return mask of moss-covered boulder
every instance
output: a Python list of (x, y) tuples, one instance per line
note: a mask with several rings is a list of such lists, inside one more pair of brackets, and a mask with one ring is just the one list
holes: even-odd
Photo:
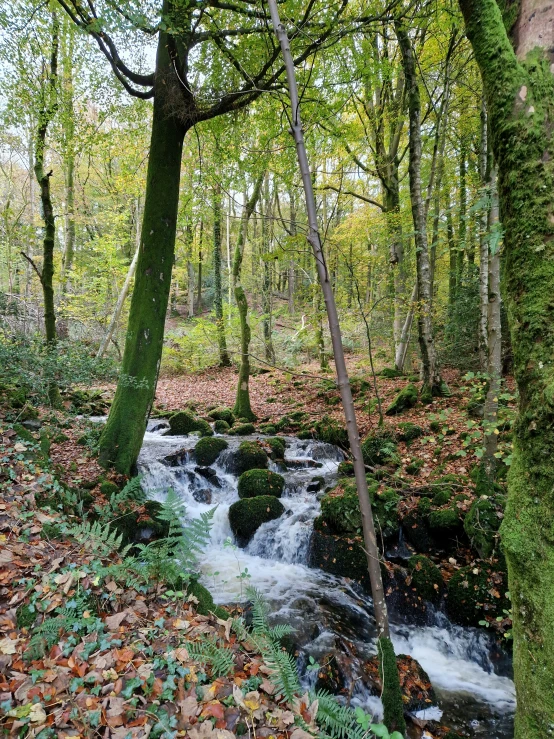
[(239, 498), (253, 498), (259, 496), (266, 496), (271, 495), (280, 498), (283, 492), (285, 484), (284, 478), (280, 475), (274, 472), (263, 469), (252, 469), (243, 473), (240, 477), (238, 483), (238, 492)]
[(362, 452), (364, 463), (371, 467), (382, 465), (392, 465), (399, 466), (400, 460), (394, 435), (391, 431), (385, 429), (377, 433), (368, 436), (362, 443)]
[(429, 522), (429, 527), (434, 534), (439, 536), (443, 534), (451, 536), (461, 530), (462, 521), (459, 509), (455, 506), (449, 506), (449, 507), (431, 511), (428, 518)]
[(488, 617), (493, 619), (504, 616), (504, 611), (509, 610), (510, 604), (505, 594), (508, 589), (506, 572), (499, 562), (492, 564), (482, 561), (478, 561), (457, 571), (448, 582), (447, 591), (447, 608), (450, 618), (457, 623), (464, 625), (478, 626), (480, 621)]
[(167, 435), (186, 435), (195, 432), (199, 432), (201, 436), (211, 436), (213, 432), (208, 422), (195, 416), (188, 411), (180, 411), (170, 416), (169, 421), (170, 429)]
[(410, 383), (398, 393), (391, 405), (387, 408), (386, 413), (387, 416), (397, 415), (407, 410), (412, 408), (416, 405), (418, 398), (418, 391), (416, 386)]
[[(329, 532), (340, 535), (353, 535), (361, 533), (362, 525), (357, 489), (354, 481), (343, 480), (339, 485), (325, 495), (321, 501), (321, 519), (328, 527)], [(377, 494), (379, 484), (371, 478), (368, 481), (368, 488), (376, 527), (385, 540), (397, 534), (399, 525), (398, 506), (401, 497), (393, 490), (389, 489)]]
[(242, 436), (251, 435), (255, 433), (256, 429), (253, 423), (247, 422), (245, 423), (239, 423), (231, 428), (228, 433), (229, 435)]
[(268, 465), (268, 456), (261, 444), (257, 441), (243, 441), (240, 445), (238, 449), (233, 455), (230, 461), (231, 471), (239, 475), (251, 469), (265, 469)]
[(284, 460), (286, 447), (286, 443), (284, 439), (279, 437), (273, 437), (265, 440), (265, 444), (269, 447), (270, 451), (270, 456), (273, 460), (277, 460), (279, 461)]
[(389, 379), (393, 379), (397, 378), (402, 377), (403, 373), (399, 370), (395, 368), (383, 368), (378, 374), (382, 377)]
[(349, 449), (349, 444), (347, 430), (340, 422), (325, 414), (321, 419), (312, 425), (312, 436), (317, 440), (338, 446), (344, 449)]
[(310, 567), (320, 569), (331, 574), (341, 577), (347, 577), (355, 580), (369, 589), (370, 585), (368, 571), (367, 558), (363, 548), (363, 542), (361, 537), (350, 538), (333, 535), (326, 526), (322, 518), (318, 517), (314, 522), (314, 530), (310, 539), (308, 562)]
[(224, 434), (229, 432), (230, 426), (226, 421), (222, 420), (216, 420), (214, 423), (214, 432), (218, 434)]
[(444, 581), (438, 567), (427, 557), (423, 555), (413, 555), (408, 562), (408, 569), (411, 580), (411, 586), (422, 599), (435, 603), (439, 601), (444, 588)]
[(339, 477), (353, 477), (355, 473), (354, 470), (354, 466), (352, 461), (347, 460), (342, 462), (338, 466), (337, 473)]
[(103, 480), (99, 486), (100, 492), (109, 500), (113, 495), (118, 494), (120, 490), (119, 486), (115, 483), (111, 481), (107, 480)]
[(445, 505), (452, 499), (453, 493), (451, 489), (447, 487), (438, 488), (433, 497), (433, 504), (440, 507)]
[(260, 433), (267, 435), (273, 436), (277, 433), (277, 429), (275, 425), (271, 423), (264, 423), (260, 424), (258, 428)]
[(204, 467), (212, 465), (216, 460), (222, 451), (228, 448), (228, 443), (223, 439), (215, 437), (206, 437), (199, 440), (194, 449), (194, 456), (197, 464)]
[(262, 524), (280, 517), (283, 513), (285, 509), (281, 502), (273, 495), (242, 499), (232, 504), (229, 509), (229, 519), (230, 525), (239, 546), (245, 546), (255, 534), (257, 530)]
[(474, 501), (464, 520), (464, 529), (472, 545), (482, 559), (487, 559), (493, 555), (499, 544), (499, 537), (498, 532), (503, 515), (504, 497), (499, 495), (492, 497), (483, 497)]
[(399, 519), (398, 506), (402, 497), (397, 494), (395, 490), (389, 488), (372, 496), (372, 506), (374, 517), (376, 527), (382, 537), (387, 540), (397, 536), (399, 531)]
[(214, 614), (219, 618), (226, 620), (229, 618), (229, 613), (223, 608), (215, 604), (212, 596), (208, 589), (197, 581), (193, 581), (188, 584), (187, 590), (187, 594), (194, 602), (196, 611), (202, 615), (208, 616)]
[(398, 431), (397, 436), (398, 440), (408, 443), (424, 435), (424, 431), (422, 427), (410, 422), (403, 422), (398, 425)]
[(231, 427), (235, 421), (235, 417), (233, 413), (229, 408), (222, 407), (209, 411), (208, 415), (212, 420), (216, 421), (221, 420), (226, 422)]

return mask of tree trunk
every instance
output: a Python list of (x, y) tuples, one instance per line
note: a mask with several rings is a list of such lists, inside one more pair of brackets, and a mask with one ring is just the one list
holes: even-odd
[(464, 264), (464, 257), (467, 246), (467, 154), (465, 140), (462, 139), (460, 148), (459, 171), (459, 210), (458, 233), (458, 242), (456, 254), (456, 286), (458, 290), (462, 280)]
[(140, 244), (140, 239), (139, 237), (135, 253), (130, 265), (123, 285), (118, 298), (106, 335), (99, 348), (96, 357), (98, 360), (102, 357), (107, 349), (111, 340), (120, 317), (123, 305), (128, 293), (132, 279), (136, 269), (139, 254)]
[(204, 224), (202, 219), (200, 223), (199, 246), (199, 256), (198, 273), (197, 296), (197, 300), (196, 311), (199, 315), (202, 311), (202, 277), (203, 255), (203, 238)]
[[(39, 115), (35, 149), (34, 171), (39, 187), (44, 225), (42, 269), (39, 273), (33, 262), (33, 266), (39, 276), (43, 294), (46, 343), (49, 352), (54, 353), (57, 339), (53, 281), (54, 273), (55, 221), (51, 193), (50, 179), (53, 173), (45, 170), (46, 139), (49, 126), (58, 108), (57, 93), (58, 77), (57, 73), (59, 42), (59, 22), (55, 13), (52, 14), (52, 39), (50, 67), (48, 78), (42, 90), (43, 102)], [(58, 406), (62, 402), (57, 383), (50, 381), (48, 387), (48, 394), (51, 405)]]
[(223, 311), (222, 283), (221, 264), (221, 194), (219, 186), (214, 188), (213, 199), (213, 257), (214, 279), (214, 301), (215, 313), (220, 360), (218, 364), (222, 367), (226, 367), (231, 365), (231, 363), (227, 349)]
[(442, 394), (442, 384), (439, 372), (435, 348), (431, 312), (431, 278), (425, 209), (421, 185), (421, 159), (422, 153), (421, 130), (421, 103), (413, 48), (407, 32), (399, 20), (394, 22), (402, 56), (408, 97), (409, 115), (409, 171), (411, 203), (415, 234), (417, 277), (417, 292), (419, 301), (418, 316), (418, 331), (423, 370), (423, 380), (422, 399), (429, 400), (432, 396)]
[(514, 676), (517, 693), (515, 739), (531, 739), (550, 736), (554, 722), (554, 526), (554, 464), (551, 457), (554, 446), (554, 373), (552, 363), (554, 352), (554, 128), (552, 124), (554, 105), (554, 80), (550, 55), (554, 42), (554, 6), (550, 0), (521, 0), (516, 26), (518, 49), (514, 52), (496, 0), (458, 0), (466, 22), (467, 33), (483, 77), (495, 159), (497, 165), (501, 221), (504, 228), (504, 295), (507, 305), (514, 358), (514, 372), (519, 391), (519, 411), (514, 430), (512, 463), (508, 483), (508, 501), (501, 529), (502, 546), (508, 564), (509, 586), (513, 606)]
[(266, 174), (265, 181), (265, 212), (262, 221), (262, 254), (263, 258), (262, 265), (263, 274), (262, 281), (262, 311), (263, 317), (262, 322), (265, 353), (265, 358), (268, 363), (275, 364), (275, 354), (272, 339), (272, 318), (271, 314), (272, 310), (271, 291), (271, 266), (268, 257), (271, 242), (270, 225), (272, 222), (273, 211), (269, 187), (269, 175)]
[[(489, 224), (489, 207), (483, 207), (480, 219), (480, 261), (479, 282), (480, 304), (479, 337), (479, 345), (480, 367), (483, 372), (488, 372), (489, 354), (488, 348), (489, 344), (488, 327), (489, 297), (488, 285), (489, 275), (489, 235), (490, 231)], [(481, 114), (481, 138), (479, 167), (482, 190), (484, 196), (488, 195), (492, 197), (489, 180), (490, 176), (487, 115), (485, 103), (483, 99)]]
[(257, 419), (251, 408), (249, 392), (249, 382), (250, 372), (249, 349), (251, 338), (251, 331), (248, 321), (248, 302), (244, 291), (240, 283), (242, 263), (247, 234), (248, 222), (255, 208), (260, 196), (265, 173), (261, 173), (255, 183), (253, 194), (245, 205), (241, 220), (233, 264), (232, 279), (235, 286), (235, 297), (239, 314), (241, 330), (241, 359), (234, 412), (237, 418), (245, 418), (251, 421)]
[(501, 305), (500, 282), (500, 252), (498, 240), (494, 237), (500, 226), (499, 221), (499, 213), (498, 196), (496, 188), (496, 174), (493, 170), (490, 180), (491, 205), (488, 223), (488, 230), (491, 238), (487, 241), (487, 253), (490, 242), (492, 247), (487, 260), (488, 273), (487, 278), (487, 296), (488, 306), (487, 325), (488, 331), (487, 372), (489, 380), (489, 386), (486, 398), (484, 416), (485, 438), (485, 448), (484, 461), (486, 470), (489, 476), (493, 474), (496, 464), (495, 454), (498, 448), (498, 398), (500, 390), (502, 363), (501, 338)]
[(343, 404), (359, 499), (366, 555), (373, 597), (374, 612), (378, 631), (378, 647), (382, 674), (385, 720), (389, 728), (404, 731), (403, 707), (396, 662), (392, 645), (379, 560), (379, 555), (360, 442), (358, 428), (344, 355), (338, 314), (320, 239), (312, 180), (304, 140), (294, 66), (286, 32), (279, 19), (277, 0), (268, 0), (274, 29), (280, 44), (285, 63), (291, 103), (291, 132), (295, 140), (299, 165), (304, 187), (309, 226), (308, 241), (312, 247), (327, 311), (336, 367), (338, 384)]
[(156, 93), (154, 98), (151, 140), (140, 247), (120, 378), (108, 419), (100, 440), (100, 461), (105, 466), (113, 466), (122, 474), (130, 474), (137, 460), (154, 397), (161, 358), (165, 321), (170, 289), (175, 244), (182, 148), (187, 127), (166, 112), (163, 76), (173, 74), (168, 46), (169, 36), (164, 32), (159, 33), (156, 68)]

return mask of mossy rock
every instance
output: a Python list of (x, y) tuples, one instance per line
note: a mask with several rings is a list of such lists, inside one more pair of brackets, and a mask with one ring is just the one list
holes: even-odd
[(502, 495), (491, 498), (481, 498), (474, 501), (464, 520), (464, 529), (472, 545), (482, 559), (490, 558), (498, 546), (498, 532), (503, 515), (504, 499)]
[(437, 534), (443, 533), (448, 534), (454, 533), (461, 528), (461, 520), (459, 512), (457, 508), (454, 506), (431, 511), (428, 518), (429, 522), (429, 526), (432, 531)]
[(233, 456), (232, 463), (232, 471), (239, 475), (251, 469), (265, 469), (268, 465), (268, 455), (259, 442), (255, 441), (243, 441)]
[(447, 591), (447, 608), (450, 618), (457, 623), (464, 625), (476, 626), (487, 616), (494, 618), (504, 615), (504, 610), (509, 610), (510, 604), (505, 594), (508, 588), (506, 571), (499, 563), (492, 565), (486, 562), (479, 561), (457, 571), (448, 582)]
[(123, 536), (123, 544), (129, 544), (134, 543), (146, 539), (151, 539), (162, 538), (168, 535), (169, 531), (169, 522), (160, 519), (159, 516), (162, 506), (158, 501), (148, 500), (143, 503), (145, 514), (141, 516), (137, 511), (133, 510), (116, 518), (112, 524)]
[(261, 434), (268, 435), (272, 436), (276, 434), (277, 433), (277, 429), (275, 425), (271, 423), (263, 423), (265, 424), (260, 424), (258, 428)]
[(245, 546), (251, 539), (262, 524), (280, 517), (284, 512), (285, 509), (281, 502), (273, 495), (242, 499), (232, 504), (229, 509), (229, 520), (231, 528), (237, 540), (238, 546)]
[(414, 476), (418, 475), (421, 469), (425, 464), (424, 460), (420, 459), (413, 459), (406, 467), (406, 473), (409, 475)]
[(225, 421), (231, 427), (235, 421), (235, 416), (231, 409), (222, 407), (210, 411), (208, 414), (211, 419), (215, 421)]
[(16, 610), (16, 625), (20, 628), (25, 628), (29, 629), (35, 622), (38, 614), (37, 609), (27, 604), (21, 604)]
[(307, 429), (302, 429), (304, 430), (299, 431), (296, 435), (299, 440), (306, 440), (311, 439), (313, 438), (313, 434), (311, 430)]
[(252, 469), (243, 473), (238, 480), (238, 494), (240, 499), (249, 498), (253, 498), (259, 496), (273, 496), (280, 498), (283, 492), (285, 484), (284, 478), (280, 475), (274, 472), (263, 469)]
[(226, 620), (229, 618), (229, 613), (223, 608), (215, 604), (212, 596), (208, 589), (197, 581), (192, 581), (187, 588), (187, 595), (191, 595), (199, 601), (195, 605), (195, 609), (199, 614), (207, 616), (214, 614), (219, 618)]
[(495, 480), (487, 474), (484, 463), (479, 464), (474, 466), (470, 472), (470, 478), (475, 484), (475, 493), (477, 497), (488, 496), (493, 496), (498, 493), (502, 494), (504, 490), (502, 486), (495, 482)]
[(403, 372), (395, 368), (383, 368), (378, 374), (382, 377), (392, 379), (398, 378), (403, 376)]
[(359, 394), (367, 392), (371, 390), (371, 383), (367, 380), (361, 377), (351, 377), (350, 380), (351, 393), (355, 396)]
[[(321, 499), (321, 517), (332, 533), (340, 535), (345, 534), (359, 534), (362, 529), (362, 521), (359, 506), (359, 500), (355, 481), (349, 482), (345, 480)], [(398, 531), (398, 504), (401, 498), (394, 490), (388, 489), (377, 495), (378, 483), (370, 478), (367, 484), (376, 526), (380, 531), (384, 539), (388, 539)]]
[(214, 423), (214, 432), (218, 434), (223, 434), (228, 433), (228, 432), (230, 428), (229, 424), (227, 422), (223, 420), (216, 420)]
[(387, 416), (397, 415), (407, 410), (412, 408), (416, 405), (418, 398), (418, 390), (416, 386), (412, 384), (409, 384), (399, 392), (391, 405), (387, 408), (386, 413)]
[(397, 436), (398, 440), (408, 443), (424, 435), (424, 430), (419, 426), (413, 423), (409, 422), (403, 422), (398, 425), (398, 432)]
[(14, 431), (15, 431), (20, 439), (25, 443), (36, 445), (38, 444), (38, 440), (34, 437), (32, 433), (21, 424), (16, 422), (13, 426)]
[(37, 420), (39, 417), (38, 411), (33, 406), (26, 402), (17, 415), (18, 421), (21, 422), (26, 421)]
[(438, 567), (427, 557), (423, 555), (413, 555), (408, 562), (408, 569), (411, 579), (411, 587), (415, 589), (418, 595), (425, 600), (435, 603), (439, 601), (444, 587), (444, 581)]
[(342, 462), (338, 466), (337, 472), (339, 477), (353, 477), (355, 475), (353, 462), (347, 460)]
[(317, 673), (317, 679), (315, 685), (316, 692), (322, 690), (333, 695), (339, 695), (346, 686), (346, 677), (344, 672), (341, 668), (336, 652), (332, 652), (322, 656), (319, 661), (320, 667)]
[(327, 530), (323, 521), (320, 517), (314, 521), (314, 529), (310, 541), (308, 561), (308, 565), (313, 568), (317, 568), (334, 575), (353, 579), (368, 588), (370, 587), (367, 559), (361, 538), (352, 539), (333, 535)]
[(212, 465), (216, 460), (222, 451), (228, 448), (228, 443), (223, 439), (215, 437), (204, 437), (199, 440), (194, 449), (194, 456), (196, 461), (199, 465), (204, 467)]
[(372, 502), (372, 506), (376, 527), (384, 539), (387, 540), (397, 536), (399, 529), (399, 522), (398, 505), (402, 497), (392, 489), (389, 488), (373, 496)]
[(346, 428), (338, 421), (325, 414), (320, 420), (313, 424), (312, 429), (313, 438), (345, 449), (349, 448), (348, 434)]
[(249, 422), (241, 423), (236, 425), (229, 430), (229, 435), (244, 436), (254, 434), (256, 430), (255, 425)]
[(186, 435), (195, 432), (199, 432), (201, 436), (211, 436), (213, 432), (208, 422), (195, 416), (191, 413), (187, 411), (180, 411), (173, 414), (169, 419), (170, 429), (167, 435)]
[(295, 411), (291, 413), (290, 412), (290, 417), (293, 421), (298, 422), (302, 421), (308, 417), (308, 414), (304, 411)]
[(433, 504), (436, 506), (443, 506), (447, 504), (452, 498), (453, 493), (449, 488), (445, 487), (437, 490), (433, 498)]
[(394, 465), (398, 466), (400, 463), (400, 458), (397, 449), (397, 445), (393, 433), (388, 430), (383, 430), (375, 434), (369, 435), (362, 443), (362, 452), (364, 463), (371, 467), (382, 465)]
[(286, 415), (273, 424), (274, 428), (279, 432), (284, 432), (290, 430), (297, 425), (294, 422), (289, 416)]
[(283, 460), (285, 456), (286, 444), (285, 439), (278, 437), (273, 437), (264, 441), (269, 446), (270, 450), (270, 455), (273, 460)]
[(99, 488), (101, 493), (109, 500), (115, 494), (119, 493), (120, 489), (118, 485), (111, 481), (107, 480), (103, 480), (100, 484)]

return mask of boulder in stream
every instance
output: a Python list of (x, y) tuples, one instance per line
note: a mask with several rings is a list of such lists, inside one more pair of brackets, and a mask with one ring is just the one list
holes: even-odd
[(284, 478), (280, 475), (274, 472), (263, 469), (253, 469), (243, 473), (238, 480), (238, 494), (240, 499), (249, 498), (253, 498), (259, 496), (273, 496), (280, 498), (283, 492), (285, 484)]
[(204, 437), (199, 440), (194, 449), (194, 454), (196, 462), (201, 466), (204, 467), (212, 465), (222, 451), (228, 448), (228, 444), (224, 439), (216, 437)]
[(180, 411), (173, 414), (169, 419), (170, 428), (167, 435), (186, 435), (193, 432), (199, 432), (201, 436), (211, 436), (213, 432), (208, 422), (195, 416), (188, 411)]
[[(437, 697), (427, 674), (420, 664), (410, 656), (400, 654), (396, 656), (405, 713), (413, 713), (437, 705)], [(363, 664), (363, 680), (374, 694), (380, 695), (382, 691), (381, 678), (379, 672), (379, 657), (375, 656)]]
[(239, 545), (243, 547), (247, 544), (254, 535), (259, 527), (264, 523), (278, 518), (283, 514), (285, 509), (281, 502), (275, 496), (269, 495), (264, 495), (240, 500), (232, 504), (229, 509), (229, 519), (230, 525)]
[(251, 469), (265, 469), (268, 465), (268, 455), (259, 442), (255, 441), (243, 441), (234, 453), (229, 461), (229, 471), (239, 475)]
[(509, 611), (510, 603), (506, 596), (508, 588), (507, 575), (504, 564), (498, 560), (491, 562), (478, 560), (473, 563), (458, 570), (449, 580), (447, 588), (447, 609), (449, 617), (455, 622), (462, 625), (478, 626), (480, 621), (488, 619), (495, 620), (502, 617)]
[(235, 417), (231, 409), (223, 407), (219, 407), (209, 412), (209, 417), (215, 421), (225, 421), (231, 427), (235, 421)]

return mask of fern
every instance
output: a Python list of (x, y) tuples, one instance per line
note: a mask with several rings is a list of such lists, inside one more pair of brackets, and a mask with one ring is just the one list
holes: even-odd
[(106, 558), (110, 556), (115, 552), (119, 552), (124, 557), (128, 552), (132, 545), (129, 545), (121, 549), (123, 535), (117, 533), (117, 530), (111, 530), (109, 524), (105, 525), (98, 521), (94, 522), (84, 521), (77, 525), (72, 525), (68, 527), (68, 532), (86, 548), (97, 553), (99, 557)]
[(215, 637), (203, 637), (200, 641), (187, 644), (187, 649), (189, 653), (195, 660), (201, 664), (210, 666), (213, 678), (226, 676), (233, 672), (235, 667), (233, 651), (228, 648), (219, 645), (219, 640)]
[(121, 508), (124, 504), (131, 503), (141, 505), (147, 499), (141, 485), (142, 476), (138, 476), (130, 479), (122, 489), (111, 497), (108, 508), (104, 508), (101, 513), (101, 518), (106, 521), (114, 514), (120, 514)]
[(356, 715), (354, 710), (346, 706), (340, 704), (335, 697), (326, 691), (322, 690), (311, 694), (311, 699), (318, 699), (318, 710), (316, 718), (319, 725), (325, 728), (334, 739), (364, 739), (366, 732), (361, 725), (357, 723)]

